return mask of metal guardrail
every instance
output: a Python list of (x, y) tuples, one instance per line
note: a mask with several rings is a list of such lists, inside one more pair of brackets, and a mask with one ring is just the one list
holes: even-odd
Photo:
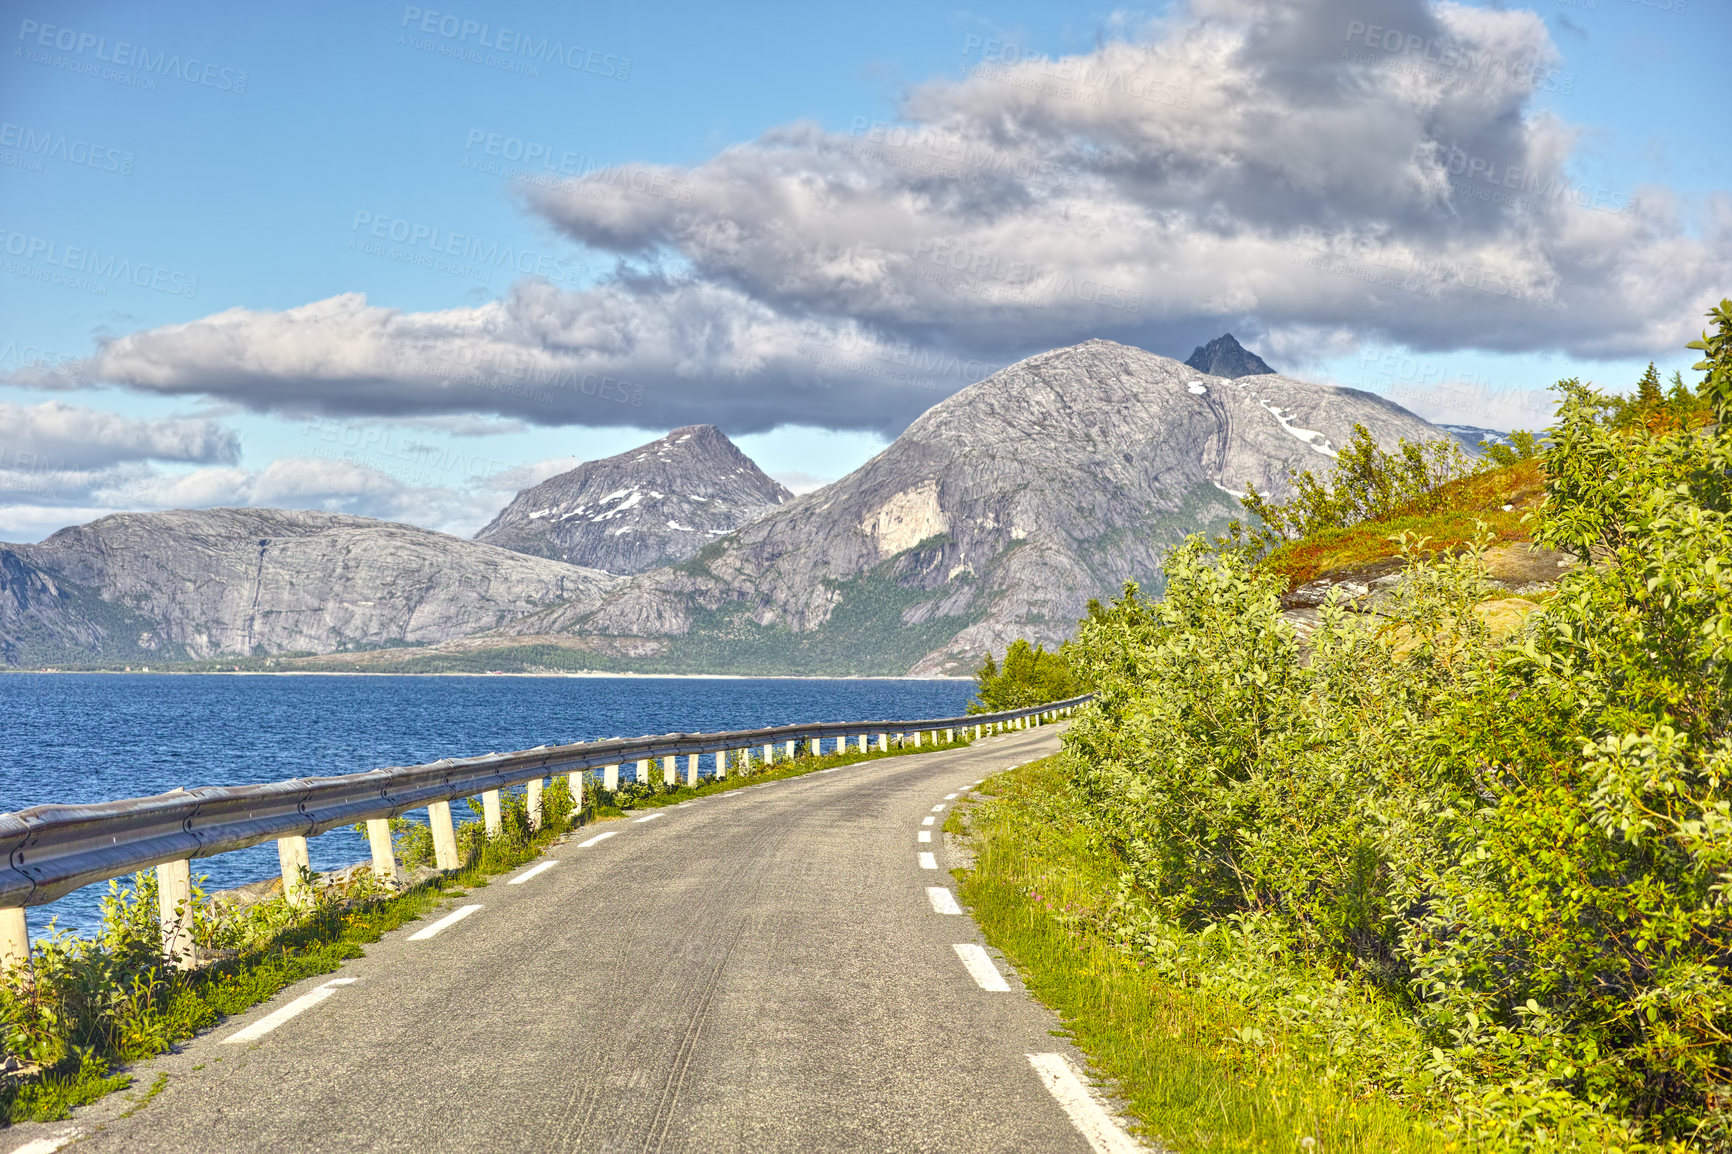
[[(1038, 715), (1067, 713), (1093, 696), (1084, 696), (1017, 710), (939, 719), (807, 724), (709, 734), (680, 733), (552, 746), (332, 777), (301, 778), (261, 785), (202, 788), (89, 805), (46, 804), (0, 815), (0, 911), (13, 912), (14, 931), (0, 933), (7, 940), (22, 932), (22, 907), (45, 904), (84, 886), (160, 865), (186, 862), (278, 839), (287, 887), (295, 860), (305, 864), (305, 839), (341, 826), (390, 818), (428, 806), (439, 841), (438, 807), (444, 806), (444, 835), (450, 837), (449, 802), (543, 779), (555, 773), (579, 774), (597, 768), (696, 754), (725, 753), (755, 747), (871, 735), (900, 735), (1004, 725)], [(18, 955), (16, 942), (0, 941), (0, 954)], [(165, 886), (164, 911), (175, 909)], [(391, 862), (387, 836), (384, 861)]]

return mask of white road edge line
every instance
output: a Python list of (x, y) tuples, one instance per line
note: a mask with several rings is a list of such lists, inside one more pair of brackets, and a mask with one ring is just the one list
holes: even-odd
[(1063, 1054), (1055, 1053), (1028, 1053), (1027, 1057), (1040, 1079), (1096, 1154), (1143, 1154), (1145, 1148), (1124, 1131), (1088, 1090)]
[(938, 867), (933, 853), (928, 851), (921, 851), (918, 855), (919, 864), (921, 869), (936, 870)]
[(983, 946), (970, 943), (957, 943), (953, 948), (967, 971), (981, 989), (993, 992), (1007, 992), (1011, 989)]
[(663, 813), (653, 813), (640, 818), (634, 819), (634, 824), (647, 822), (665, 816)]
[(10, 1154), (52, 1154), (82, 1136), (82, 1131), (74, 1127), (44, 1137), (35, 1139), (14, 1149)]
[(954, 792), (949, 794), (945, 795), (945, 801), (954, 800), (960, 795)]
[(557, 859), (549, 859), (526, 870), (508, 881), (508, 885), (520, 885), (530, 880), (552, 868), (559, 863)]
[(922, 843), (931, 843), (931, 830), (922, 829), (918, 831), (917, 840)]
[(589, 848), (608, 838), (615, 836), (618, 831), (606, 831), (592, 837), (585, 841), (578, 844), (577, 848)]
[(335, 993), (338, 987), (356, 982), (355, 978), (340, 978), (330, 980), (252, 1024), (223, 1039), (223, 1045), (250, 1042), (269, 1033), (293, 1018), (323, 1001)]
[(931, 808), (933, 813), (941, 812), (947, 807), (942, 802)]
[(431, 939), (450, 926), (463, 920), (482, 908), (481, 904), (465, 904), (444, 918), (411, 935), (408, 941), (419, 941)]
[(922, 826), (931, 826), (934, 822), (934, 818), (930, 816), (922, 818)]
[(962, 911), (948, 887), (927, 887), (926, 891), (931, 907), (935, 913), (946, 915), (960, 915)]

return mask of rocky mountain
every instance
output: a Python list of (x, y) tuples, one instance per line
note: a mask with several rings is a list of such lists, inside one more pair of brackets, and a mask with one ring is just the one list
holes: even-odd
[(1229, 379), (1114, 341), (1093, 340), (1015, 364), (933, 406), (880, 455), (850, 475), (707, 545), (690, 564), (645, 572), (604, 594), (599, 605), (571, 604), (531, 614), (467, 645), (563, 644), (643, 669), (677, 669), (958, 673), (1020, 636), (1053, 644), (1069, 634), (1091, 597), (1114, 597), (1127, 578), (1157, 587), (1161, 555), (1190, 532), (1219, 528), (1240, 511), (1236, 500), (1248, 480), (1264, 493), (1284, 494), (1289, 469), (1326, 469), (1358, 421), (1383, 443), (1445, 435), (1434, 426), (1372, 393), (1311, 384), (1268, 372)]
[(1475, 426), (1452, 424), (1445, 424), (1438, 426), (1457, 438), (1468, 448), (1477, 453), (1481, 442), (1508, 446), (1512, 444), (1509, 433), (1492, 429)]
[(154, 656), (158, 660), (307, 651), (323, 653), (368, 646), (429, 644), (496, 627), (552, 604), (591, 605), (621, 580), (604, 573), (409, 526), (338, 514), (264, 509), (216, 509), (116, 515), (56, 533), (38, 545), (0, 546), (0, 658), (11, 664), (46, 661), (113, 661)]
[(1210, 375), (1234, 379), (1251, 375), (1273, 374), (1273, 370), (1259, 357), (1242, 346), (1229, 332), (1196, 349), (1185, 363), (1189, 367)]
[(711, 541), (752, 521), (790, 500), (793, 494), (766, 475), (713, 425), (695, 425), (676, 429), (658, 440), (616, 456), (590, 462), (522, 491), (475, 539), (520, 552), (621, 574), (631, 574), (688, 560)]

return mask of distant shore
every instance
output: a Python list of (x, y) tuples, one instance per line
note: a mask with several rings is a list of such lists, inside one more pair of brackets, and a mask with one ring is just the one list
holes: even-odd
[(0, 669), (3, 674), (42, 675), (102, 674), (108, 675), (266, 677), (363, 677), (574, 678), (585, 679), (624, 678), (666, 680), (791, 680), (802, 681), (865, 680), (908, 681), (973, 681), (973, 676), (727, 674), (698, 674), (574, 671), (520, 672), (511, 671), (481, 672), (446, 671), (429, 673), (412, 673), (352, 670), (189, 670), (167, 669), (13, 669)]

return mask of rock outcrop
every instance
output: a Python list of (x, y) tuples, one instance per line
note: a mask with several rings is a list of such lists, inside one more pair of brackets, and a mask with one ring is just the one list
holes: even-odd
[(612, 457), (589, 462), (522, 492), (475, 539), (521, 552), (622, 575), (690, 560), (705, 544), (762, 516), (791, 499), (792, 493), (766, 475), (713, 425), (695, 425), (674, 430), (661, 439)]
[(1252, 375), (1271, 374), (1275, 372), (1261, 358), (1243, 347), (1229, 332), (1196, 349), (1186, 361), (1186, 365), (1206, 374), (1233, 379)]
[(1284, 494), (1289, 469), (1325, 470), (1358, 422), (1382, 442), (1443, 436), (1437, 428), (1376, 395), (1263, 374), (1232, 379), (1201, 373), (1180, 362), (1109, 341), (1093, 340), (1015, 364), (941, 402), (912, 424), (889, 448), (850, 475), (716, 541), (688, 565), (644, 573), (605, 595), (599, 607), (562, 606), (515, 621), (495, 636), (499, 643), (564, 636), (593, 651), (634, 656), (675, 668), (682, 660), (735, 669), (742, 654), (768, 668), (957, 674), (1021, 636), (1053, 645), (1071, 632), (1091, 597), (1114, 597), (1127, 579), (1157, 589), (1162, 554), (1189, 533), (1223, 527), (1248, 481), (1265, 493)]
[[(405, 525), (324, 512), (220, 509), (116, 515), (60, 531), (39, 544), (0, 549), (0, 619), (13, 639), (35, 634), (102, 660), (104, 654), (154, 653), (166, 658), (272, 654), (293, 651), (321, 653), (372, 646), (428, 644), (490, 629), (553, 604), (593, 604), (620, 579), (603, 573)], [(18, 656), (31, 660), (45, 645), (21, 648)]]

